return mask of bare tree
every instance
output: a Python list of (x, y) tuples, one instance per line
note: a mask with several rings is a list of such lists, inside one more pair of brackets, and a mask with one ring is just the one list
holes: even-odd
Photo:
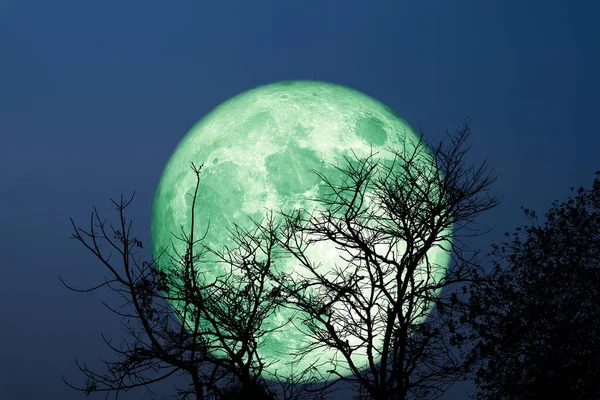
[[(173, 238), (186, 243), (184, 255), (173, 246), (150, 263), (140, 263), (134, 258), (135, 248), (143, 246), (139, 240), (130, 236), (130, 226), (122, 213), (132, 200), (115, 203), (120, 214), (120, 227), (110, 231), (94, 209), (88, 232), (74, 226), (74, 238), (84, 244), (111, 272), (103, 284), (83, 291), (98, 290), (106, 285), (121, 296), (132, 311), (128, 314), (106, 306), (125, 319), (131, 343), (118, 349), (106, 341), (122, 358), (117, 362), (104, 362), (108, 372), (99, 375), (84, 365), (79, 367), (89, 379), (82, 392), (118, 392), (152, 384), (180, 371), (190, 376), (192, 384), (179, 392), (182, 398), (234, 398), (239, 395), (268, 398), (278, 394), (285, 399), (325, 396), (339, 381), (351, 382), (361, 397), (380, 399), (430, 398), (439, 395), (453, 382), (465, 374), (471, 362), (458, 351), (468, 340), (454, 311), (465, 306), (461, 291), (448, 289), (479, 278), (478, 265), (470, 258), (460, 237), (478, 234), (469, 228), (475, 216), (497, 205), (497, 199), (487, 193), (495, 180), (487, 174), (485, 163), (478, 167), (466, 167), (464, 144), (470, 132), (466, 124), (446, 145), (442, 143), (431, 153), (422, 139), (415, 143), (407, 141), (403, 149), (390, 149), (395, 156), (393, 163), (377, 162), (373, 153), (365, 159), (347, 160), (349, 169), (337, 168), (349, 178), (338, 183), (315, 171), (333, 193), (314, 200), (325, 206), (311, 215), (301, 209), (288, 213), (281, 210), (277, 224), (271, 210), (265, 221), (254, 221), (253, 231), (236, 227), (229, 231), (236, 248), (219, 251), (203, 245), (192, 229), (201, 168), (192, 167), (198, 177), (191, 208), (191, 229)], [(298, 359), (318, 353), (324, 348), (335, 351), (334, 358), (312, 362), (311, 367), (295, 376), (277, 376), (269, 382), (262, 376), (268, 365), (259, 350), (262, 336), (291, 323), (311, 340), (309, 345), (291, 355)], [(343, 265), (330, 258), (325, 265), (311, 261), (309, 247), (325, 242), (335, 249)], [(207, 252), (227, 266), (220, 275), (209, 277), (201, 265)], [(277, 326), (263, 323), (281, 307), (299, 313)], [(281, 253), (298, 261), (300, 275), (275, 266)], [(100, 249), (101, 240), (120, 253), (123, 270), (118, 269)], [(338, 380), (321, 384), (319, 373), (325, 365)], [(447, 270), (447, 261), (451, 254), (454, 259)]]
[[(337, 168), (348, 178), (343, 182), (331, 182), (328, 177), (316, 172), (332, 193), (315, 200), (325, 207), (310, 214), (302, 208), (288, 213), (280, 210), (284, 222), (276, 238), (280, 246), (294, 256), (303, 270), (301, 274), (282, 273), (271, 276), (286, 299), (286, 306), (298, 310), (303, 317), (293, 323), (313, 342), (295, 354), (301, 358), (324, 349), (335, 350), (335, 356), (327, 362), (329, 372), (352, 384), (367, 398), (381, 399), (431, 398), (441, 395), (448, 386), (465, 375), (471, 361), (461, 356), (460, 348), (469, 339), (454, 310), (464, 307), (462, 284), (479, 278), (479, 268), (461, 238), (479, 233), (470, 228), (474, 218), (497, 204), (497, 198), (488, 193), (495, 178), (490, 176), (484, 163), (478, 166), (467, 166), (465, 142), (471, 131), (466, 123), (455, 135), (448, 134), (449, 143), (441, 143), (431, 153), (425, 141), (407, 142), (402, 149), (389, 149), (396, 155), (392, 164), (378, 163), (373, 152), (365, 159), (346, 159), (348, 168)], [(334, 247), (340, 256), (335, 263), (330, 259), (323, 263), (310, 258), (310, 247), (325, 242)], [(454, 258), (448, 269), (439, 258)], [(434, 304), (437, 310), (427, 319)]]
[[(267, 382), (261, 375), (266, 365), (258, 350), (261, 345), (260, 338), (269, 331), (262, 322), (275, 312), (280, 303), (267, 284), (270, 266), (273, 262), (275, 237), (270, 235), (251, 234), (236, 227), (232, 234), (238, 247), (219, 252), (200, 243), (206, 234), (199, 238), (194, 230), (194, 215), (202, 166), (191, 165), (197, 179), (195, 189), (192, 194), (191, 227), (187, 232), (182, 226), (179, 236), (174, 234), (172, 239), (185, 242), (185, 254), (178, 253), (174, 245), (151, 262), (140, 262), (138, 253), (143, 246), (141, 241), (131, 234), (132, 223), (125, 218), (125, 211), (134, 199), (113, 201), (119, 214), (118, 226), (108, 225), (95, 208), (90, 218), (89, 231), (77, 227), (72, 219), (73, 233), (72, 238), (83, 244), (108, 269), (108, 275), (101, 284), (87, 289), (76, 289), (63, 282), (69, 289), (79, 292), (91, 292), (107, 287), (122, 298), (122, 304), (118, 307), (102, 302), (112, 312), (122, 317), (128, 339), (118, 347), (102, 335), (106, 343), (118, 356), (118, 361), (103, 361), (104, 372), (96, 372), (84, 363), (77, 365), (88, 379), (84, 387), (76, 386), (63, 380), (71, 387), (89, 394), (95, 392), (113, 393), (115, 398), (123, 391), (144, 387), (152, 394), (151, 385), (179, 373), (187, 375), (191, 382), (188, 387), (176, 389), (180, 399), (234, 398), (237, 392), (256, 399), (272, 399), (277, 394), (272, 382)], [(304, 376), (311, 371), (301, 371), (299, 376), (281, 378), (279, 389), (284, 399), (297, 399), (310, 393), (296, 389), (295, 381), (302, 381), (305, 389), (316, 379)], [(205, 277), (201, 266), (204, 257), (209, 251), (229, 266), (228, 270), (210, 279)], [(118, 260), (111, 259), (112, 252), (118, 255)], [(265, 257), (261, 259), (257, 255), (259, 250)], [(269, 225), (270, 231), (276, 231), (276, 227)], [(107, 246), (110, 252), (106, 252), (103, 245)]]

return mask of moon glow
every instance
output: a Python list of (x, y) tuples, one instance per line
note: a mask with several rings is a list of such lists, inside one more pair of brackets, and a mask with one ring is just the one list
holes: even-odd
[[(313, 200), (331, 192), (311, 169), (319, 171), (333, 183), (339, 183), (346, 177), (333, 166), (346, 167), (344, 156), (366, 158), (373, 152), (378, 162), (391, 163), (395, 156), (386, 147), (397, 149), (418, 141), (418, 137), (409, 126), (390, 109), (373, 98), (349, 88), (329, 83), (313, 81), (286, 81), (263, 86), (247, 91), (224, 102), (199, 121), (182, 139), (167, 163), (157, 188), (153, 203), (151, 226), (152, 253), (155, 257), (173, 245), (183, 254), (185, 244), (174, 241), (171, 232), (177, 234), (190, 228), (191, 197), (197, 180), (189, 163), (203, 164), (196, 206), (194, 231), (205, 234), (209, 220), (211, 225), (202, 244), (218, 249), (233, 243), (226, 228), (233, 229), (235, 224), (249, 229), (254, 226), (250, 218), (260, 222), (271, 209), (276, 216), (278, 210), (304, 209), (310, 213), (321, 206)], [(283, 375), (302, 370), (315, 361), (325, 363), (336, 356), (335, 351), (322, 349), (308, 355), (299, 362), (293, 361), (290, 353), (306, 345), (307, 336), (289, 323), (283, 330), (266, 335), (263, 346), (258, 350), (267, 362), (278, 361), (265, 369), (265, 373)], [(349, 257), (331, 242), (322, 241), (309, 246), (305, 255), (315, 264), (320, 263), (323, 271), (346, 263), (340, 256)], [(426, 255), (441, 269), (433, 272), (437, 278), (441, 277), (449, 263), (449, 248), (432, 248)], [(280, 270), (300, 276), (305, 272), (297, 260), (292, 256), (278, 261)], [(294, 315), (283, 308), (264, 324), (277, 324)], [(207, 279), (216, 275), (220, 265), (202, 262)], [(359, 364), (366, 363), (366, 349), (352, 354)], [(343, 373), (345, 363), (338, 354), (337, 371)], [(394, 245), (397, 258), (402, 255), (402, 242)], [(349, 344), (358, 344), (359, 339), (349, 334)], [(324, 372), (333, 368), (332, 364), (326, 364), (319, 369)], [(379, 341), (382, 331), (372, 332)], [(385, 251), (385, 245), (378, 245), (377, 250)]]

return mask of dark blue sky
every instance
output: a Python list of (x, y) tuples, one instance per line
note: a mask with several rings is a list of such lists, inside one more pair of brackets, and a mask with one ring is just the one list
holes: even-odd
[[(485, 246), (526, 221), (518, 208), (522, 205), (544, 211), (554, 199), (564, 199), (570, 186), (591, 185), (594, 171), (599, 169), (598, 92), (600, 88), (600, 3), (593, 1), (351, 1), (168, 1), (1, 0), (0, 9), (0, 252), (3, 256), (0, 295), (3, 313), (0, 329), (0, 399), (78, 399), (84, 395), (69, 390), (60, 380), (61, 373), (76, 383), (84, 382), (75, 369), (74, 358), (92, 362), (98, 357), (113, 357), (102, 342), (100, 331), (119, 340), (119, 320), (99, 303), (113, 293), (77, 294), (66, 290), (57, 278), (59, 274), (74, 285), (90, 285), (103, 279), (104, 268), (80, 245), (70, 239), (70, 216), (83, 225), (94, 205), (107, 217), (115, 216), (109, 198), (138, 191), (130, 213), (138, 236), (147, 243), (152, 197), (164, 165), (177, 144), (190, 127), (220, 102), (255, 86), (286, 79), (318, 79), (350, 86), (383, 102), (432, 140), (444, 130), (457, 128), (467, 116), (472, 119), (472, 161), (487, 159), (499, 177), (496, 187), (504, 202), (480, 220), (481, 226), (493, 229), (488, 235), (471, 243)], [(444, 397), (460, 399), (469, 385), (457, 385)], [(144, 392), (133, 393), (124, 399), (146, 398)]]

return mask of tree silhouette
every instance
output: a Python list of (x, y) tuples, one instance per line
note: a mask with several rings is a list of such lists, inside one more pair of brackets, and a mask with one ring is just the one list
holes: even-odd
[[(118, 308), (102, 302), (110, 311), (122, 317), (128, 338), (119, 348), (102, 335), (106, 343), (120, 358), (116, 361), (102, 361), (106, 371), (99, 374), (84, 364), (76, 363), (87, 378), (86, 386), (79, 387), (66, 382), (71, 387), (89, 394), (93, 392), (113, 392), (116, 399), (120, 392), (144, 386), (152, 394), (151, 385), (178, 373), (188, 375), (192, 383), (186, 388), (177, 388), (177, 393), (183, 400), (192, 396), (198, 399), (233, 398), (239, 393), (251, 394), (254, 399), (272, 399), (275, 395), (273, 385), (268, 385), (261, 375), (265, 363), (257, 351), (261, 344), (260, 338), (267, 332), (262, 322), (276, 311), (280, 304), (265, 285), (273, 255), (274, 238), (231, 232), (239, 247), (218, 252), (202, 246), (194, 231), (194, 216), (202, 166), (191, 165), (197, 179), (191, 207), (191, 229), (187, 232), (183, 229), (173, 239), (185, 242), (186, 254), (179, 254), (173, 245), (171, 252), (165, 252), (151, 262), (139, 262), (137, 255), (143, 243), (131, 234), (131, 222), (126, 219), (125, 211), (133, 199), (112, 201), (119, 213), (119, 225), (115, 227), (102, 220), (95, 208), (91, 216), (89, 231), (78, 228), (72, 220), (73, 236), (96, 256), (110, 273), (103, 283), (89, 289), (75, 289), (61, 280), (69, 289), (80, 292), (95, 291), (107, 287), (119, 295), (123, 302)], [(279, 380), (279, 389), (284, 399), (298, 399), (304, 397), (318, 398), (322, 394), (298, 391), (295, 382), (302, 380), (304, 388), (309, 388), (316, 376), (301, 379), (310, 371), (301, 371), (298, 375)], [(203, 257), (210, 250), (228, 264), (230, 269), (212, 280), (204, 279), (201, 266)], [(115, 262), (103, 249), (103, 245), (120, 256)], [(266, 256), (262, 261), (255, 256), (259, 247)]]
[[(471, 131), (466, 123), (455, 135), (447, 134), (448, 141), (440, 143), (431, 154), (424, 140), (413, 143), (407, 141), (402, 149), (390, 149), (396, 155), (393, 163), (386, 165), (375, 160), (373, 154), (365, 159), (347, 160), (347, 169), (337, 168), (348, 177), (344, 182), (331, 182), (328, 177), (317, 173), (332, 192), (315, 200), (326, 207), (310, 215), (303, 209), (288, 213), (282, 211), (284, 226), (277, 236), (281, 246), (296, 258), (304, 271), (297, 275), (283, 273), (273, 277), (287, 301), (286, 306), (298, 310), (302, 317), (293, 323), (313, 342), (294, 354), (300, 358), (327, 348), (335, 351), (333, 359), (319, 361), (321, 366), (340, 380), (354, 385), (361, 397), (376, 399), (434, 398), (440, 396), (450, 384), (465, 376), (471, 361), (461, 356), (460, 350), (468, 338), (458, 320), (458, 310), (465, 306), (463, 291), (455, 288), (481, 276), (461, 237), (478, 234), (469, 227), (475, 216), (497, 205), (497, 199), (488, 193), (495, 179), (487, 173), (485, 164), (467, 167), (465, 143)], [(323, 241), (330, 241), (343, 254), (333, 267), (310, 259), (309, 246)], [(449, 251), (454, 240), (453, 259), (448, 270), (432, 256), (431, 250)], [(436, 312), (428, 319), (429, 311), (435, 304)], [(371, 197), (371, 208), (367, 204), (367, 192)], [(441, 298), (437, 295), (446, 288)]]
[[(465, 143), (470, 133), (467, 123), (430, 152), (426, 141), (407, 139), (401, 149), (390, 149), (396, 157), (392, 162), (377, 162), (373, 153), (365, 159), (347, 159), (348, 169), (338, 168), (348, 178), (339, 183), (319, 175), (332, 192), (314, 200), (323, 206), (310, 214), (305, 210), (280, 210), (280, 218), (274, 218), (272, 209), (252, 230), (236, 226), (229, 231), (236, 248), (219, 251), (204, 245), (193, 229), (201, 169), (192, 164), (197, 180), (191, 208), (191, 228), (172, 237), (185, 243), (185, 254), (179, 254), (174, 245), (150, 262), (139, 262), (135, 256), (142, 243), (130, 234), (131, 226), (123, 214), (130, 201), (114, 202), (119, 213), (119, 227), (108, 227), (94, 208), (88, 232), (73, 225), (73, 237), (91, 251), (109, 271), (109, 277), (99, 286), (79, 291), (96, 291), (106, 286), (120, 295), (129, 312), (104, 304), (124, 319), (130, 340), (120, 347), (105, 341), (120, 356), (117, 362), (104, 362), (106, 371), (100, 374), (78, 363), (89, 382), (83, 387), (70, 386), (85, 392), (118, 392), (151, 385), (176, 373), (188, 374), (192, 384), (177, 391), (181, 398), (272, 398), (277, 395), (285, 399), (324, 398), (337, 382), (349, 382), (360, 398), (385, 399), (434, 398), (467, 373), (472, 360), (462, 351), (469, 339), (459, 315), (466, 305), (464, 284), (481, 279), (480, 266), (461, 239), (479, 233), (470, 228), (474, 218), (497, 204), (497, 199), (488, 193), (495, 179), (489, 175), (485, 165), (467, 166)], [(265, 361), (260, 354), (261, 338), (271, 329), (281, 329), (290, 324), (304, 333), (310, 343), (291, 355), (299, 359), (331, 349), (336, 356), (312, 362), (310, 367), (291, 376), (275, 376), (275, 382), (264, 379)], [(309, 246), (326, 241), (337, 249), (339, 257), (326, 259), (327, 266), (310, 259)], [(215, 279), (205, 277), (202, 262), (208, 252), (228, 267)], [(299, 315), (274, 326), (262, 323), (282, 307)], [(280, 254), (297, 260), (301, 275), (277, 267)], [(119, 268), (101, 248), (102, 241), (119, 254)], [(324, 368), (337, 379), (322, 384)], [(453, 256), (449, 267), (438, 259)]]
[(472, 352), (480, 359), (475, 375), (479, 399), (527, 399), (556, 398), (583, 399), (600, 399), (600, 393), (600, 245), (600, 172), (597, 173), (591, 189), (571, 189), (572, 195), (564, 202), (554, 202), (545, 216), (545, 221), (539, 223), (535, 211), (524, 209), (531, 225), (517, 228), (516, 232), (506, 235), (506, 241), (494, 246), (491, 256), (494, 268), (488, 282), (471, 286), (471, 303), (469, 318), (480, 339)]

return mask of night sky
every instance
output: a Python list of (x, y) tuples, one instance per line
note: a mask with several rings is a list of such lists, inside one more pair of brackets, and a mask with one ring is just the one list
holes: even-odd
[[(594, 171), (600, 169), (598, 115), (600, 80), (600, 3), (593, 1), (350, 1), (246, 1), (0, 0), (0, 252), (3, 256), (0, 295), (3, 312), (0, 328), (0, 399), (79, 399), (85, 396), (63, 385), (61, 374), (75, 384), (85, 384), (74, 363), (75, 358), (93, 364), (98, 357), (115, 358), (102, 341), (100, 331), (120, 342), (120, 319), (102, 306), (101, 300), (113, 300), (110, 290), (83, 295), (69, 291), (59, 281), (58, 275), (74, 286), (83, 287), (103, 281), (104, 269), (82, 245), (71, 239), (70, 217), (84, 227), (94, 206), (108, 219), (117, 216), (109, 199), (138, 192), (129, 213), (135, 234), (148, 244), (152, 197), (165, 164), (183, 135), (204, 115), (224, 100), (251, 88), (280, 80), (309, 79), (328, 81), (352, 87), (385, 103), (430, 140), (440, 138), (444, 130), (455, 130), (469, 117), (473, 128), (471, 162), (487, 161), (499, 177), (494, 189), (503, 199), (500, 206), (479, 218), (478, 226), (492, 232), (468, 243), (485, 248), (526, 221), (520, 205), (544, 212), (553, 200), (566, 198), (569, 186), (591, 185)], [(444, 398), (463, 399), (474, 385), (458, 384)], [(144, 390), (123, 395), (124, 399), (146, 399)]]

